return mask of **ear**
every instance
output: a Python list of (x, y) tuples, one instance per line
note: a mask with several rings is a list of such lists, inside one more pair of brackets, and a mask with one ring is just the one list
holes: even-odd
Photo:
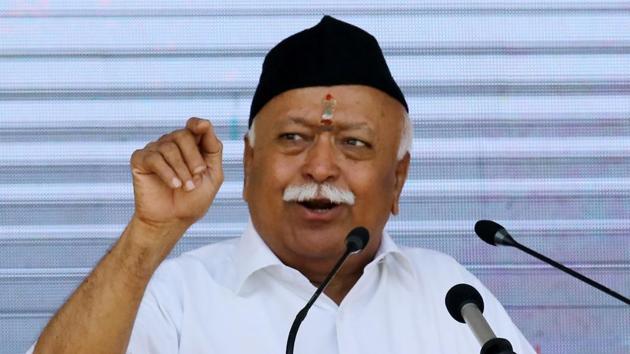
[(408, 174), (408, 169), (410, 161), (410, 154), (407, 152), (403, 158), (399, 162), (398, 160), (395, 175), (394, 196), (391, 208), (391, 213), (396, 216), (399, 212), (399, 202), (401, 193)]
[(245, 201), (247, 201), (247, 196), (248, 186), (247, 181), (252, 168), (252, 164), (254, 151), (249, 142), (247, 134), (244, 137), (244, 144), (243, 167), (244, 176), (243, 183), (243, 189), (242, 196)]

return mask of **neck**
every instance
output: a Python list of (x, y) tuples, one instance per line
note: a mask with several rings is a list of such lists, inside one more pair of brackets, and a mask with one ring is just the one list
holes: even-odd
[[(333, 278), (324, 291), (326, 295), (339, 305), (356, 283), (363, 273), (362, 268), (359, 271), (351, 273), (345, 273), (341, 274), (339, 273)], [(323, 275), (324, 276), (308, 277), (308, 278), (314, 286), (319, 287), (327, 274)]]
[[(362, 253), (351, 255), (347, 258), (337, 273), (332, 279), (323, 292), (339, 305), (340, 303), (354, 286), (362, 275), (364, 268), (373, 258), (373, 253)], [(339, 261), (338, 257), (334, 262), (323, 262), (317, 267), (313, 267), (315, 264), (311, 262), (304, 263), (299, 266), (294, 268), (299, 270), (315, 287), (319, 287), (325, 280), (333, 269), (335, 264)]]

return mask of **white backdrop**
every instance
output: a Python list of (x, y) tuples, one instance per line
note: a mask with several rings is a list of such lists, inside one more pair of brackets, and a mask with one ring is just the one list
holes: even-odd
[(630, 287), (630, 3), (619, 1), (345, 1), (266, 1), (231, 1), (223, 3), (208, 1), (0, 1), (0, 353), (24, 353), (48, 319), (122, 231), (133, 210), (128, 160), (131, 152), (164, 133), (182, 126), (189, 116), (210, 117), (225, 145), (226, 181), (208, 215), (188, 232), (173, 254), (230, 236), (237, 237), (247, 219), (246, 205), (240, 200), (242, 137), (264, 53), (282, 38), (317, 23), (322, 14), (330, 14), (368, 30), (380, 40), (394, 75), (408, 98), (415, 134), (411, 175), (404, 191), (402, 214), (391, 220), (388, 228), (400, 244), (433, 248), (451, 254), (481, 278), (499, 298), (528, 338), (543, 353), (591, 354), (595, 353), (626, 354), (630, 352), (630, 308), (515, 250), (491, 248), (475, 238), (472, 225), (483, 217), (504, 223), (518, 240), (628, 295)]

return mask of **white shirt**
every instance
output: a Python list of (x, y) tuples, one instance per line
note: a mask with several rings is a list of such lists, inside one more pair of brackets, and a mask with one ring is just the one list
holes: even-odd
[[(303, 307), (316, 289), (300, 272), (284, 265), (270, 250), (250, 224), (240, 239), (209, 245), (165, 262), (153, 277), (140, 307), (127, 353), (218, 353), (223, 354), (266, 353), (284, 353), (288, 332), (297, 312)], [(531, 354), (535, 353), (495, 298), (476, 278), (449, 256), (430, 250), (397, 247), (386, 233), (375, 259), (366, 267), (362, 276), (339, 306), (323, 293), (314, 305), (299, 329), (294, 352), (298, 354), (344, 354), (479, 353), (480, 346), (466, 325), (452, 319), (444, 305), (445, 294), (456, 283), (469, 283), (479, 290), (486, 304), (484, 313), (497, 336), (509, 339), (517, 354)]]
[[(285, 352), (288, 332), (297, 312), (304, 306), (316, 289), (300, 272), (284, 265), (270, 250), (250, 224), (240, 239), (215, 243), (181, 255), (162, 264), (151, 279), (139, 309), (128, 348), (128, 354), (155, 353), (279, 354)], [(536, 354), (533, 349), (492, 294), (475, 277), (449, 256), (431, 250), (412, 248), (399, 248), (385, 232), (381, 245), (373, 261), (365, 267), (363, 274), (339, 306), (323, 293), (311, 309), (298, 331), (294, 354), (416, 354), (471, 354), (480, 352), (480, 346), (467, 326), (452, 319), (444, 305), (445, 294), (455, 284), (468, 283), (480, 291), (485, 303), (484, 315), (497, 336), (509, 339), (517, 354)]]

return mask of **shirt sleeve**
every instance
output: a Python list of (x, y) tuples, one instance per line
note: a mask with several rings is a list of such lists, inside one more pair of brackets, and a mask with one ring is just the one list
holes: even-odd
[(168, 279), (174, 279), (167, 275), (174, 270), (173, 264), (163, 264), (154, 275), (149, 284), (140, 305), (134, 324), (126, 354), (142, 354), (146, 353), (157, 354), (169, 354), (178, 353), (179, 349), (179, 333), (177, 325), (177, 317), (174, 310), (177, 308), (177, 302), (173, 300), (172, 293), (175, 284), (168, 284)]
[[(178, 352), (179, 342), (179, 336), (174, 317), (173, 308), (177, 308), (176, 303), (171, 300), (171, 295), (169, 291), (168, 278), (174, 278), (170, 275), (176, 271), (174, 264), (169, 264), (168, 260), (155, 273), (148, 285), (140, 305), (134, 324), (126, 354), (172, 354)], [(32, 354), (37, 343), (36, 341), (28, 350), (25, 354)]]

